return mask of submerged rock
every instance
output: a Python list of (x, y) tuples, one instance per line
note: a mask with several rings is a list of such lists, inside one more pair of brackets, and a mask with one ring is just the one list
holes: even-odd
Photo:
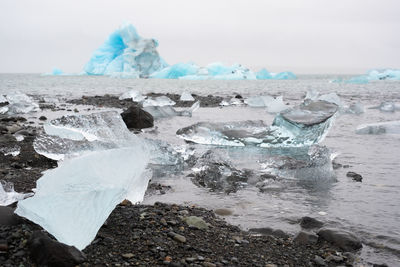
[(300, 226), (305, 229), (320, 228), (323, 226), (323, 222), (320, 221), (316, 219), (311, 217), (305, 216), (306, 217), (302, 217), (300, 221)]
[(362, 244), (358, 237), (357, 237), (351, 233), (341, 230), (330, 228), (322, 228), (317, 233), (320, 238), (329, 242), (333, 244), (346, 251), (353, 251), (362, 248)]
[(301, 231), (294, 237), (293, 242), (299, 244), (303, 245), (307, 245), (316, 244), (318, 241), (318, 237), (316, 234), (303, 231)]

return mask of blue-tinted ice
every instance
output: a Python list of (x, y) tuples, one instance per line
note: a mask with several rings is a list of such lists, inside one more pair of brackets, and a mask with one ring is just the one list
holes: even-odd
[(44, 128), (46, 133), (38, 137), (34, 143), (34, 148), (38, 153), (57, 160), (64, 159), (56, 169), (48, 170), (37, 182), (37, 191), (33, 197), (19, 202), (16, 213), (40, 225), (61, 242), (83, 249), (94, 239), (98, 230), (118, 203), (126, 199), (134, 203), (141, 201), (144, 196), (151, 174), (144, 170), (149, 162), (149, 152), (146, 144), (128, 130), (120, 115), (116, 112), (101, 112), (88, 115), (74, 116), (65, 116), (50, 122)]
[(208, 122), (202, 122), (178, 130), (177, 135), (187, 141), (202, 144), (226, 146), (239, 146), (254, 145), (262, 147), (294, 147), (309, 146), (321, 142), (326, 135), (331, 125), (338, 108), (335, 104), (324, 101), (315, 101), (305, 105), (283, 111), (276, 116), (272, 126), (268, 126), (262, 121), (250, 121), (232, 122), (220, 124)]
[(105, 43), (94, 52), (90, 60), (85, 67), (85, 72), (90, 75), (110, 75), (134, 78), (147, 77), (154, 72), (165, 68), (167, 65), (163, 59), (159, 55), (156, 49), (158, 45), (157, 41), (153, 39), (145, 39), (139, 36), (132, 24), (124, 24), (122, 26), (109, 36)]

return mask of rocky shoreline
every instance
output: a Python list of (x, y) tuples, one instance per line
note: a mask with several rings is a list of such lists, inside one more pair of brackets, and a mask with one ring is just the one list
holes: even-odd
[[(355, 253), (361, 246), (360, 241), (342, 231), (326, 234), (327, 229), (320, 229), (323, 225), (310, 219), (300, 222), (303, 231), (294, 237), (272, 229), (256, 229), (250, 233), (228, 224), (212, 211), (198, 207), (159, 203), (152, 205), (133, 205), (126, 201), (118, 205), (101, 228), (93, 242), (81, 253), (64, 247), (60, 243), (47, 240), (50, 235), (37, 225), (13, 214), (12, 209), (16, 206), (0, 207), (0, 266), (165, 266), (281, 266), (350, 266), (360, 264), (360, 260)], [(34, 138), (40, 129), (33, 127), (23, 117), (9, 117), (5, 116), (1, 118), (0, 139), (1, 147), (20, 147), (20, 153), (16, 156), (0, 154), (0, 180), (14, 183), (16, 192), (31, 192), (42, 171), (56, 167), (57, 163), (36, 153), (32, 145)], [(115, 96), (106, 95), (67, 101), (70, 103), (92, 105), (99, 107), (127, 108), (133, 101), (120, 100)], [(202, 106), (217, 107), (223, 97), (203, 97), (195, 96), (196, 100), (200, 100)], [(168, 188), (160, 184), (150, 184), (147, 194), (156, 192), (168, 193)], [(179, 102), (177, 96), (168, 94), (171, 99), (177, 102), (177, 107), (186, 107), (192, 105)], [(22, 141), (16, 141), (15, 135), (24, 136)], [(43, 234), (39, 237), (38, 231)]]

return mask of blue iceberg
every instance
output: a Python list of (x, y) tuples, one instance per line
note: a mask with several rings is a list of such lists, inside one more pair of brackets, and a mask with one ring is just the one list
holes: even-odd
[(257, 72), (256, 74), (256, 78), (260, 80), (274, 79), (277, 80), (288, 80), (297, 79), (296, 75), (294, 73), (290, 72), (271, 73), (264, 68)]
[(365, 84), (369, 82), (369, 81), (390, 80), (399, 81), (400, 79), (400, 70), (396, 69), (379, 69), (377, 70), (371, 70), (367, 72), (367, 74), (359, 76), (353, 77), (346, 81), (346, 83), (361, 84)]
[(125, 24), (110, 35), (108, 39), (94, 52), (91, 58), (84, 68), (85, 72), (90, 75), (112, 75), (114, 76), (120, 74), (124, 76), (136, 78), (141, 77), (147, 77), (154, 72), (167, 67), (166, 63), (159, 55), (156, 49), (158, 42), (153, 39), (145, 39), (139, 36), (135, 28), (132, 24)]
[(179, 64), (172, 65), (150, 75), (151, 78), (170, 79), (178, 79), (178, 78), (190, 75), (196, 75), (199, 69), (199, 66), (198, 66), (193, 63), (177, 63)]
[[(257, 74), (240, 64), (234, 64), (231, 66), (227, 66), (219, 62), (211, 63), (204, 67), (199, 66), (193, 63), (178, 63), (170, 66), (162, 59), (157, 51), (158, 43), (155, 39), (145, 39), (139, 36), (134, 26), (131, 24), (126, 23), (110, 35), (106, 41), (94, 52), (91, 58), (84, 68), (84, 73), (88, 75), (108, 75), (112, 77), (127, 78), (148, 78), (171, 79), (202, 80), (245, 80), (268, 79), (296, 79), (296, 77), (292, 72), (270, 73), (264, 69), (257, 73)], [(63, 75), (63, 73), (56, 70), (52, 75)]]

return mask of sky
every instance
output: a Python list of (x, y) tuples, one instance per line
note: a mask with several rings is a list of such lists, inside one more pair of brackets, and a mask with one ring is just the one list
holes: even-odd
[(80, 72), (96, 48), (100, 46), (115, 29), (125, 22), (131, 22), (142, 37), (158, 39), (159, 45), (158, 52), (170, 64), (181, 62), (193, 62), (203, 66), (212, 62), (222, 62), (226, 64), (240, 63), (256, 71), (263, 67), (272, 72), (289, 70), (299, 74), (339, 73), (363, 73), (369, 69), (380, 68), (400, 68), (400, 0), (274, 0), (203, 0), (199, 1), (185, 0), (147, 0), (143, 1), (115, 0), (110, 1), (94, 0), (0, 0), (0, 73), (35, 73), (50, 72), (55, 68), (59, 68), (66, 72)]

